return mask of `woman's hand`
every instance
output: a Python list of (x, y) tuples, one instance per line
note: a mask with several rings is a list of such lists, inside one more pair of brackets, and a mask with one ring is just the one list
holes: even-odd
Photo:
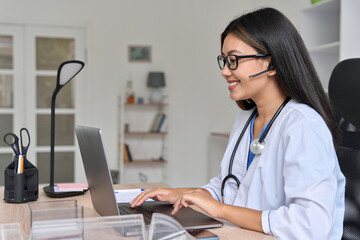
[(172, 214), (176, 214), (182, 206), (189, 207), (189, 205), (195, 205), (210, 216), (216, 218), (221, 218), (239, 226), (243, 228), (254, 230), (262, 232), (261, 217), (262, 212), (256, 210), (235, 206), (224, 204), (214, 199), (208, 190), (200, 188), (158, 188), (149, 190), (143, 192), (130, 202), (130, 207), (135, 207), (140, 205), (149, 198), (160, 201), (166, 201), (175, 205)]
[(174, 204), (174, 209), (171, 214), (176, 214), (182, 206), (187, 207), (190, 205), (195, 205), (212, 217), (216, 218), (219, 217), (219, 212), (220, 214), (221, 210), (222, 203), (221, 203), (213, 198), (209, 192), (205, 189), (204, 189), (198, 188), (200, 189), (196, 189), (189, 191), (183, 192), (178, 198)]
[(193, 188), (156, 188), (150, 190), (144, 191), (131, 201), (130, 204), (131, 207), (135, 207), (140, 205), (149, 198), (159, 201), (165, 201), (170, 203), (173, 204), (183, 192), (194, 190)]

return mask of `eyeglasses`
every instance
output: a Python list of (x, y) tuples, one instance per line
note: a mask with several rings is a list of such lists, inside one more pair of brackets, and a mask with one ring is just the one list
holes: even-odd
[(226, 64), (230, 70), (235, 70), (238, 66), (238, 60), (244, 58), (264, 58), (270, 56), (270, 54), (255, 54), (253, 55), (241, 55), (243, 56), (231, 55), (225, 56), (219, 55), (217, 58), (218, 64), (220, 69), (223, 70), (225, 66), (225, 62)]

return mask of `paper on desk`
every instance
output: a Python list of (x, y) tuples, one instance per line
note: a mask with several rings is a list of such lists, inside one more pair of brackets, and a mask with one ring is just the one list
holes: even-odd
[(82, 183), (60, 183), (54, 186), (54, 191), (57, 192), (64, 192), (79, 191), (83, 191), (88, 189), (88, 186)]
[[(142, 192), (146, 190), (143, 189), (125, 189), (121, 190), (116, 190), (114, 191), (117, 203), (128, 203), (130, 202), (137, 196)], [(152, 201), (150, 198), (148, 201)]]

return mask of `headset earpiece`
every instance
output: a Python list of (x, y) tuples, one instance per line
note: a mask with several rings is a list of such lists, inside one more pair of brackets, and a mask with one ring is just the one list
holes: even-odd
[(274, 68), (272, 63), (270, 60), (270, 62), (267, 69), (263, 71), (253, 75), (250, 75), (249, 78), (253, 78), (261, 75), (266, 73), (267, 72), (272, 71), (270, 70), (274, 70)]
[(272, 63), (271, 60), (268, 66), (268, 70), (267, 68), (268, 71), (273, 70), (274, 70), (274, 68)]

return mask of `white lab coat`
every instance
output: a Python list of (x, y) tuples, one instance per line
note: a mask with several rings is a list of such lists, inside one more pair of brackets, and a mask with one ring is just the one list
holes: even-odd
[[(337, 240), (341, 239), (343, 229), (345, 180), (339, 166), (330, 131), (320, 115), (307, 105), (297, 103), (295, 100), (291, 100), (284, 108), (273, 124), (265, 139), (266, 145), (261, 155), (256, 155), (247, 172), (246, 168), (250, 138), (250, 126), (246, 131), (240, 143), (236, 153), (232, 170), (241, 182), (239, 189), (233, 183), (226, 184), (224, 197), (226, 203), (262, 211), (262, 227), (265, 233), (270, 234), (281, 239), (296, 239)], [(236, 142), (242, 130), (252, 111), (241, 111), (236, 118), (221, 165), (221, 174), (211, 179), (209, 184), (204, 186), (212, 195), (216, 199), (221, 200), (221, 183), (223, 178), (228, 175), (229, 161)]]

